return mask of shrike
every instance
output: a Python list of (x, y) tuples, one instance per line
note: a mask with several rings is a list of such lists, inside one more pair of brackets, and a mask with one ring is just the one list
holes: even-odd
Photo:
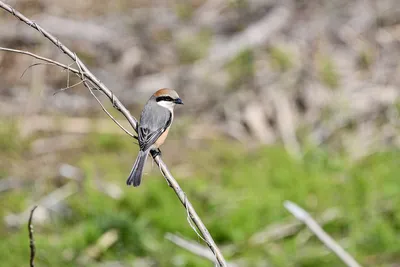
[(168, 134), (174, 115), (174, 108), (176, 104), (183, 104), (183, 103), (176, 91), (171, 89), (164, 88), (155, 92), (150, 98), (144, 107), (141, 114), (140, 120), (137, 127), (139, 149), (139, 153), (127, 180), (127, 185), (132, 185), (136, 187), (140, 185), (143, 170), (148, 154), (151, 149), (157, 149), (158, 153), (160, 153), (159, 147), (163, 144)]

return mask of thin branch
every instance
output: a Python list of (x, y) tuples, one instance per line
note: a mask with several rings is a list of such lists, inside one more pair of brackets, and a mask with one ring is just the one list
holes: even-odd
[[(7, 11), (28, 25), (40, 32), (44, 37), (48, 39), (62, 51), (69, 56), (72, 60), (76, 62), (81, 69), (78, 73), (82, 74), (96, 86), (101, 91), (109, 98), (115, 108), (122, 113), (136, 132), (137, 126), (137, 121), (115, 95), (94, 75), (90, 71), (72, 51), (61, 43), (60, 41), (37, 24), (26, 17), (8, 5), (0, 1), (0, 7)], [(174, 191), (186, 209), (190, 217), (202, 235), (207, 244), (215, 256), (218, 263), (221, 267), (226, 267), (227, 265), (225, 259), (205, 226), (181, 188), (170, 172), (160, 156), (153, 156), (153, 158), (171, 187)]]
[[(41, 63), (36, 63), (32, 64), (26, 68), (23, 72), (20, 77), (20, 79), (23, 78), (23, 77), (28, 70), (33, 67), (43, 65), (55, 65), (52, 63), (45, 63), (39, 62)], [(0, 48), (1, 51), (3, 49), (1, 48)]]
[(28, 222), (28, 229), (30, 245), (30, 267), (34, 267), (35, 252), (36, 250), (34, 241), (33, 230), (32, 221), (34, 212), (37, 207), (38, 206), (34, 206), (31, 211), (30, 214)]
[(361, 267), (361, 265), (349, 254), (334, 240), (328, 235), (310, 215), (309, 213), (300, 207), (296, 204), (290, 201), (285, 201), (284, 204), (285, 208), (291, 213), (299, 220), (303, 222), (324, 244), (327, 247), (337, 255), (347, 266), (354, 267)]
[(205, 247), (199, 244), (192, 241), (189, 241), (185, 239), (171, 233), (167, 233), (165, 236), (166, 239), (170, 241), (176, 245), (189, 251), (192, 253), (201, 257), (209, 260), (213, 262), (215, 261), (215, 257), (214, 256), (207, 247)]
[(93, 91), (93, 88), (88, 88), (91, 94), (96, 100), (100, 105), (102, 109), (117, 125), (126, 133), (130, 136), (134, 138), (136, 138), (136, 136), (131, 133), (116, 120), (109, 112), (104, 106), (97, 96), (95, 94)]
[(73, 88), (83, 83), (84, 81), (82, 80), (72, 85), (69, 85), (68, 83), (67, 87), (61, 88), (57, 90), (57, 91), (52, 94), (55, 95), (68, 89), (69, 89)]
[[(54, 65), (58, 66), (62, 68), (70, 71), (76, 74), (79, 74), (79, 71), (66, 65), (48, 58), (40, 56), (36, 54), (26, 51), (21, 50), (13, 49), (8, 48), (0, 47), (0, 51), (3, 51), (15, 53), (27, 55), (37, 59), (48, 63)], [(31, 67), (32, 67), (37, 64), (29, 66), (24, 72), (21, 77), (23, 76), (26, 71), (27, 70)], [(1, 1), (0, 3), (0, 7), (4, 8), (3, 7)]]

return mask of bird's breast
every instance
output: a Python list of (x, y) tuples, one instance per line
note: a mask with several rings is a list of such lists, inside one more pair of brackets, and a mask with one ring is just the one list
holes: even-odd
[(160, 136), (157, 140), (154, 145), (157, 148), (159, 148), (165, 141), (168, 135), (169, 130), (169, 126)]

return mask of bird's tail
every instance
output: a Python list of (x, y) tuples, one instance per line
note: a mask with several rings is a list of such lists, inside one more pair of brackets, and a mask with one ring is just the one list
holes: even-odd
[(142, 151), (140, 150), (137, 158), (134, 164), (126, 183), (128, 184), (126, 185), (132, 185), (135, 187), (139, 186), (141, 182), (141, 179), (143, 170), (149, 151)]

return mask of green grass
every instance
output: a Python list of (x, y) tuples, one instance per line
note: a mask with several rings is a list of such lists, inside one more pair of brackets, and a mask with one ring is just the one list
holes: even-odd
[[(386, 266), (400, 259), (400, 190), (398, 177), (400, 153), (395, 150), (372, 155), (353, 164), (345, 156), (315, 148), (309, 150), (301, 161), (292, 159), (281, 146), (266, 147), (250, 153), (239, 145), (217, 141), (205, 143), (202, 150), (186, 151), (188, 161), (194, 169), (193, 177), (185, 179), (171, 169), (217, 243), (223, 247), (234, 245), (233, 251), (223, 250), (230, 260), (245, 259), (251, 267), (263, 262), (268, 262), (275, 266), (343, 266), (333, 254), (325, 255), (326, 249), (313, 235), (306, 243), (299, 245), (296, 236), (258, 246), (251, 246), (248, 241), (250, 237), (270, 224), (286, 221), (293, 218), (283, 207), (283, 201), (288, 200), (295, 202), (316, 216), (329, 208), (338, 207), (343, 213), (344, 217), (328, 224), (324, 227), (335, 239), (346, 243), (350, 252), (365, 266)], [(136, 149), (130, 138), (114, 138), (93, 135), (87, 142), (87, 150), (76, 156), (76, 164), (82, 168), (86, 176), (81, 192), (69, 198), (66, 207), (69, 211), (66, 216), (54, 215), (51, 223), (44, 227), (34, 226), (37, 245), (37, 266), (78, 266), (77, 259), (84, 249), (94, 243), (107, 230), (118, 229), (119, 239), (98, 261), (119, 260), (130, 266), (135, 259), (143, 257), (153, 258), (160, 266), (210, 266), (210, 263), (179, 248), (163, 238), (167, 232), (178, 233), (187, 238), (201, 242), (186, 221), (186, 212), (174, 193), (167, 185), (157, 169), (144, 177), (143, 183), (139, 188), (125, 187), (125, 178), (135, 157)], [(29, 252), (26, 226), (17, 230), (9, 230), (3, 226), (0, 232), (0, 258), (10, 266), (27, 266)], [(0, 194), (0, 211), (3, 215), (8, 211), (22, 211), (27, 204), (21, 191)], [(123, 189), (124, 195), (121, 199), (113, 199), (96, 190), (95, 175), (117, 184)], [(27, 188), (26, 195), (36, 188)]]

